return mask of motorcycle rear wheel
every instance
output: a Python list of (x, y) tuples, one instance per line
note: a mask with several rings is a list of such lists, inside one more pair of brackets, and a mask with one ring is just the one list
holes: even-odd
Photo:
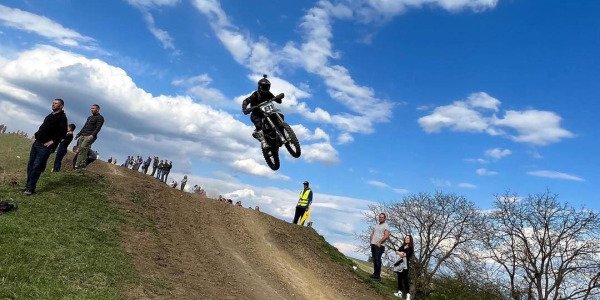
[(300, 157), (301, 153), (301, 149), (300, 144), (294, 132), (291, 127), (287, 123), (283, 122), (284, 135), (290, 142), (285, 143), (285, 147), (292, 157), (296, 158)]
[(280, 149), (272, 147), (270, 147), (266, 149), (262, 149), (263, 156), (268, 166), (273, 170), (278, 170), (280, 167), (280, 160), (278, 150)]

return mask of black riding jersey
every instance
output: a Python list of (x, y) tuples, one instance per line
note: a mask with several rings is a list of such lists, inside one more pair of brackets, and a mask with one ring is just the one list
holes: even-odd
[[(275, 96), (270, 92), (269, 91), (267, 95), (261, 95), (258, 91), (254, 91), (251, 95), (244, 100), (242, 104), (242, 111), (245, 111), (248, 107), (249, 104), (251, 108), (265, 101), (273, 99)], [(277, 103), (281, 103), (281, 100), (276, 100)]]

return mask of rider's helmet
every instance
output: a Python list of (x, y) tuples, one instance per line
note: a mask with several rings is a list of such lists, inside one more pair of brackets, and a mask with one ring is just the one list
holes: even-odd
[(266, 74), (262, 76), (264, 77), (258, 81), (258, 92), (265, 95), (269, 92), (271, 84), (269, 80), (268, 81), (267, 76)]

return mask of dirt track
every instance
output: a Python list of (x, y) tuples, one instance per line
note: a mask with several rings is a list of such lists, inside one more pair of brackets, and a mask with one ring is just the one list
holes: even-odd
[(143, 279), (139, 285), (127, 288), (126, 295), (131, 299), (384, 299), (343, 267), (333, 261), (320, 248), (319, 236), (312, 229), (293, 225), (272, 217), (266, 214), (209, 199), (202, 199), (195, 195), (168, 188), (149, 176), (99, 161), (89, 166), (88, 172), (100, 173), (106, 177), (111, 187), (110, 196), (128, 217), (127, 225), (123, 228), (124, 238), (123, 246), (132, 256), (136, 267)]

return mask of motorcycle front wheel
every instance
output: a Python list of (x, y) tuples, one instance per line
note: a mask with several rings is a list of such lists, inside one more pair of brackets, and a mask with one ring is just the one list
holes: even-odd
[(291, 127), (287, 123), (283, 122), (283, 126), (285, 138), (290, 142), (285, 142), (285, 147), (292, 157), (296, 158), (300, 157), (301, 153), (300, 143), (299, 142), (294, 132)]
[(273, 170), (278, 170), (280, 167), (280, 162), (278, 150), (280, 149), (274, 147), (270, 147), (266, 149), (262, 149), (263, 156), (268, 166)]

